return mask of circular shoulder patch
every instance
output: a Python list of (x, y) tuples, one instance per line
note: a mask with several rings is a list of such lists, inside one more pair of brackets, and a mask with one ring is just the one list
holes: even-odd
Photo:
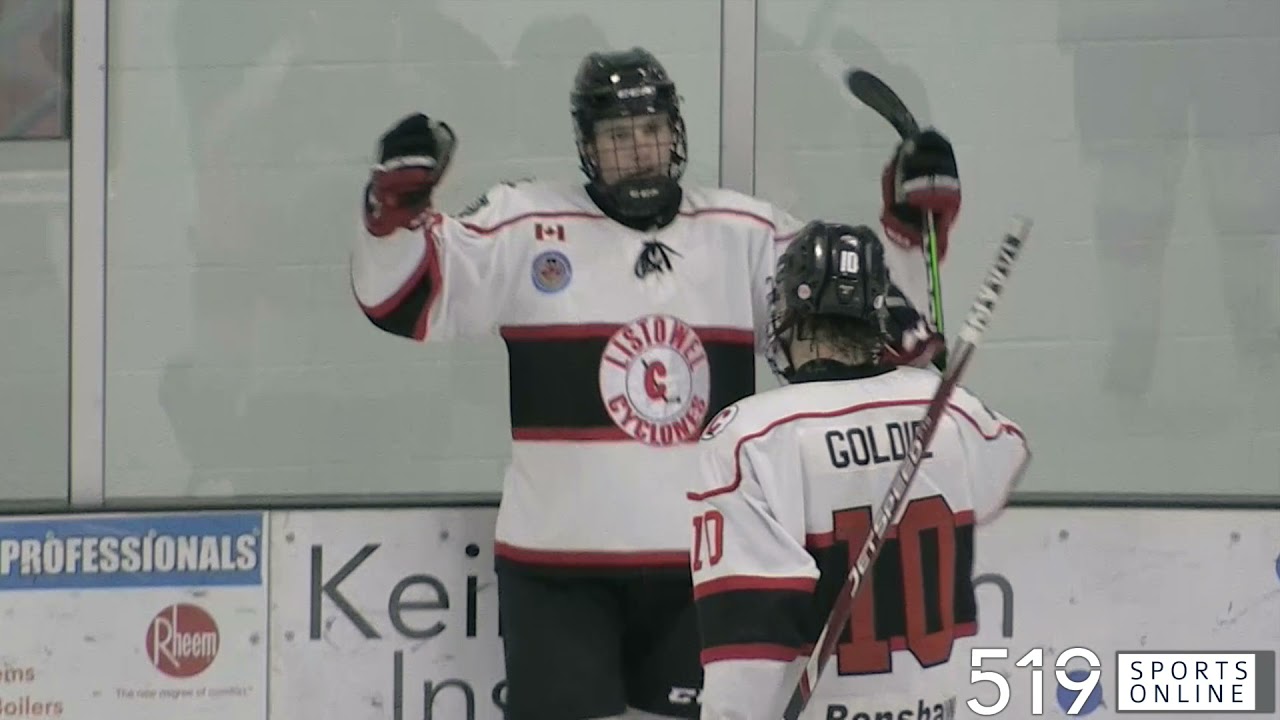
[(533, 261), (531, 271), (532, 282), (539, 291), (546, 293), (553, 293), (561, 291), (569, 284), (572, 274), (572, 269), (569, 259), (564, 253), (557, 251), (546, 251), (536, 256)]
[(738, 412), (738, 404), (732, 404), (723, 409), (713, 417), (706, 427), (701, 437), (702, 440), (711, 440), (720, 434), (730, 423), (736, 416)]

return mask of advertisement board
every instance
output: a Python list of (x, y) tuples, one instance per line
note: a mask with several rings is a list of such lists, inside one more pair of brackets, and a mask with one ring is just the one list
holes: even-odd
[(40, 718), (160, 720), (185, 719), (266, 718), (267, 563), (265, 513), (168, 514), (56, 516), (0, 519), (0, 719)]
[(346, 720), (500, 720), (505, 689), (493, 562), (493, 539), (496, 507), (333, 511), (272, 513), (271, 650), (271, 718), (342, 718)]
[[(39, 717), (113, 719), (342, 717), (346, 720), (499, 720), (506, 699), (492, 551), (496, 507), (279, 512), (265, 513), (214, 513), (29, 517), (0, 520), (0, 719)], [(1010, 692), (1004, 716), (1033, 717), (1033, 688), (1039, 683), (1044, 717), (1117, 718), (1117, 654), (1268, 651), (1280, 648), (1280, 521), (1274, 511), (1051, 509), (1014, 508), (979, 532), (977, 550), (978, 634), (956, 650), (955, 662), (968, 663), (971, 648), (1006, 648), (1007, 656), (982, 665), (1006, 678)], [(1055, 659), (1071, 648), (1087, 648), (1100, 659), (1099, 681), (1086, 692), (1065, 687), (1056, 676)], [(964, 704), (969, 697), (990, 705), (995, 694), (989, 686), (957, 688), (956, 719), (981, 717)], [(1077, 659), (1063, 669), (1072, 682), (1088, 677)], [(1275, 683), (1250, 685), (1251, 692), (1274, 692)], [(1016, 660), (1039, 651), (1035, 664), (1018, 666)], [(1274, 673), (1274, 661), (1260, 659), (1257, 669)]]
[[(339, 717), (363, 720), (499, 719), (505, 691), (491, 550), (496, 508), (278, 513), (273, 516), (271, 717)], [(978, 635), (957, 648), (956, 662), (967, 663), (971, 647), (1007, 647), (1009, 659), (984, 664), (1008, 678), (1012, 694), (1005, 715), (1030, 717), (1032, 668), (1015, 666), (1016, 659), (1038, 648), (1045, 658), (1041, 684), (1045, 717), (1066, 717), (1078, 694), (1058, 684), (1053, 663), (1059, 652), (1072, 647), (1090, 647), (1102, 659), (1100, 682), (1077, 707), (1077, 715), (1099, 719), (1115, 717), (1115, 652), (1130, 650), (1263, 650), (1280, 646), (1280, 520), (1275, 512), (1013, 508), (978, 533), (976, 576), (980, 620)], [(963, 704), (970, 696), (989, 704), (992, 693), (977, 687), (958, 689), (957, 718), (980, 718)], [(1082, 679), (1079, 665), (1066, 666), (1069, 678)]]

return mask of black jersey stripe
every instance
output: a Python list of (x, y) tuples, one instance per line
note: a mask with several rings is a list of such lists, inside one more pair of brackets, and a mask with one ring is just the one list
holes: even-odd
[(811, 622), (814, 599), (810, 592), (797, 589), (743, 589), (704, 595), (695, 600), (704, 650), (713, 653), (718, 650), (744, 646), (784, 647), (798, 649), (812, 642)]
[[(600, 386), (601, 367), (612, 337), (621, 325), (596, 324), (590, 325), (522, 326), (502, 328), (501, 333), (508, 349), (509, 375), (509, 406), (513, 438), (525, 440), (621, 440), (629, 437), (614, 420)], [(705, 411), (689, 415), (699, 420), (680, 432), (689, 440), (696, 440), (704, 423), (724, 407), (755, 392), (754, 346), (750, 330), (694, 327), (708, 362), (710, 385)]]

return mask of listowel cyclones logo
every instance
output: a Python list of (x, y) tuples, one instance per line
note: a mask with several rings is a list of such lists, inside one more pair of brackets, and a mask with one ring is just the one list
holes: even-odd
[(145, 644), (148, 659), (159, 670), (170, 677), (185, 678), (195, 676), (209, 667), (217, 656), (220, 643), (220, 635), (214, 619), (201, 607), (190, 604), (175, 604), (162, 609), (152, 620), (147, 629)]
[(612, 421), (628, 435), (645, 444), (664, 446), (696, 439), (709, 406), (710, 370), (704, 346), (694, 329), (680, 319), (665, 315), (651, 315), (640, 318), (621, 328), (609, 339), (602, 355), (599, 374), (601, 396)]
[(702, 440), (712, 440), (722, 432), (736, 416), (739, 407), (735, 404), (727, 406), (723, 409), (708, 423), (701, 437)]

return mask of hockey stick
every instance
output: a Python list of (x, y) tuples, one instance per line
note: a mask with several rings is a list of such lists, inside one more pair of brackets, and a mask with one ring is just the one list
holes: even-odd
[(899, 513), (952, 394), (989, 324), (995, 307), (1029, 234), (1031, 222), (1024, 218), (1015, 218), (1014, 226), (1001, 242), (998, 253), (973, 303), (956, 342), (952, 363), (945, 371), (925, 413), (920, 429), (892, 481), (884, 501), (875, 513), (871, 530), (854, 563), (792, 692), (783, 713), (783, 720), (798, 720), (834, 651), (851, 613), (853, 603), (865, 577), (877, 559), (890, 524)]
[[(854, 69), (846, 73), (845, 82), (850, 92), (859, 100), (889, 122), (903, 139), (920, 132), (917, 120), (897, 94), (877, 76), (866, 70)], [(925, 243), (924, 254), (931, 306), (931, 315), (939, 334), (945, 335), (943, 315), (935, 218), (932, 212), (926, 212)], [(946, 352), (944, 348), (938, 359), (940, 369), (946, 369)]]

